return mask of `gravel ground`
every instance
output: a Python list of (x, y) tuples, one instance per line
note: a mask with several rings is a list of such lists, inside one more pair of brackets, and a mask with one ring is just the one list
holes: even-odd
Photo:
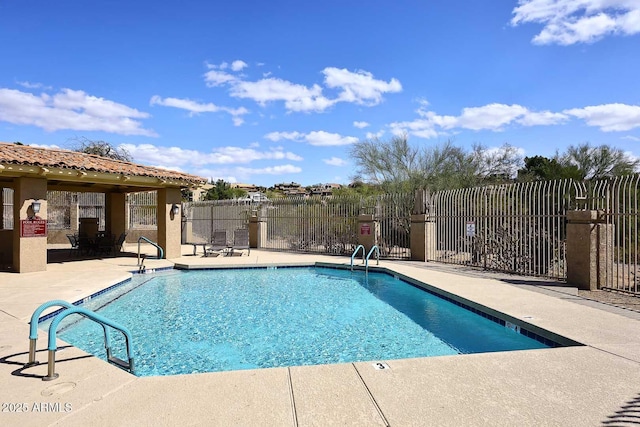
[(636, 296), (629, 294), (613, 291), (602, 290), (594, 291), (587, 291), (579, 290), (578, 295), (583, 298), (626, 309), (640, 312), (640, 296)]
[(573, 289), (572, 291), (562, 282), (508, 274), (481, 270), (463, 266), (433, 263), (424, 263), (408, 262), (398, 261), (416, 267), (444, 271), (460, 275), (466, 275), (476, 277), (490, 277), (510, 283), (517, 286), (522, 286), (532, 290), (566, 298), (567, 292), (573, 295), (576, 295), (581, 298), (573, 301), (578, 302), (582, 299), (587, 302), (591, 301), (604, 304), (608, 306), (621, 308), (625, 310), (620, 311), (615, 309), (611, 310), (620, 314), (628, 313), (629, 317), (640, 319), (640, 294), (636, 296), (631, 294), (609, 290), (587, 291)]

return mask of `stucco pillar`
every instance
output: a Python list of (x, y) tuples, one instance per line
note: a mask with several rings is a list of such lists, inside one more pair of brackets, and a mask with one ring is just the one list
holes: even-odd
[(266, 219), (256, 213), (254, 213), (249, 219), (249, 246), (252, 248), (261, 248), (266, 243), (267, 237), (267, 224)]
[(426, 261), (434, 255), (433, 252), (435, 248), (435, 222), (427, 214), (417, 214), (411, 216), (410, 237), (411, 260)]
[[(606, 224), (604, 220), (603, 211), (567, 211), (567, 218), (566, 260), (567, 268), (567, 283), (584, 290), (596, 290), (605, 284), (604, 280), (607, 266), (606, 254), (613, 250), (613, 224)], [(607, 252), (607, 245), (611, 246)]]
[(126, 193), (107, 193), (105, 196), (105, 210), (106, 215), (105, 222), (106, 231), (112, 234), (117, 238), (122, 233), (127, 231), (126, 197)]
[[(177, 258), (181, 256), (181, 192), (179, 188), (166, 188), (158, 190), (157, 196), (157, 212), (158, 244), (163, 248), (165, 258), (169, 259), (173, 258)], [(180, 210), (176, 216), (172, 212), (172, 208), (175, 204)]]
[[(13, 270), (20, 273), (46, 271), (47, 263), (47, 244), (46, 227), (44, 234), (40, 228), (36, 233), (32, 227), (25, 227), (26, 233), (22, 233), (23, 221), (30, 219), (42, 220), (47, 221), (47, 204), (46, 200), (47, 190), (47, 180), (43, 178), (30, 178), (23, 177), (14, 179), (14, 191), (13, 210), (14, 214), (13, 229)], [(32, 203), (36, 200), (40, 202), (40, 211), (36, 215), (32, 209)]]
[(379, 233), (380, 235), (379, 224), (374, 218), (374, 215), (366, 214), (362, 214), (358, 216), (358, 244), (363, 245), (367, 254), (373, 246), (377, 244)]

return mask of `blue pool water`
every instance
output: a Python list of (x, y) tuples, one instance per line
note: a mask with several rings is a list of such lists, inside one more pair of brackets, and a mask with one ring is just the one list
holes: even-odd
[[(132, 332), (136, 376), (166, 375), (245, 369), (391, 359), (524, 349), (545, 348), (544, 344), (384, 273), (351, 272), (344, 269), (312, 268), (245, 269), (174, 272), (154, 276), (140, 275), (129, 283), (92, 299), (83, 305), (127, 327)], [(60, 338), (104, 359), (102, 327), (79, 317), (70, 316), (58, 331)], [(116, 340), (115, 354), (126, 360), (123, 340)], [(112, 338), (121, 338), (114, 330)]]

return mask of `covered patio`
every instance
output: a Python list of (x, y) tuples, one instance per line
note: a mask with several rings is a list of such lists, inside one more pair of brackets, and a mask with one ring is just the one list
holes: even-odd
[(47, 267), (47, 191), (95, 192), (105, 194), (105, 234), (118, 236), (127, 232), (126, 213), (126, 194), (131, 193), (157, 190), (157, 244), (163, 248), (165, 258), (180, 258), (181, 228), (181, 189), (198, 187), (207, 181), (203, 178), (187, 174), (73, 151), (48, 149), (8, 143), (0, 143), (0, 194), (4, 188), (10, 188), (13, 194), (12, 211), (5, 215), (4, 204), (0, 203), (0, 253), (0, 264), (6, 270), (21, 273), (45, 271)]

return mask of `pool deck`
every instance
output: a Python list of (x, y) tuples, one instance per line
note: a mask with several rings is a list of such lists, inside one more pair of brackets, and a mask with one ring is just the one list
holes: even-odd
[[(390, 368), (376, 371), (370, 362), (239, 371), (163, 377), (138, 378), (60, 341), (56, 366), (59, 379), (45, 383), (46, 363), (24, 369), (28, 356), (28, 323), (32, 311), (43, 302), (56, 298), (74, 302), (129, 277), (129, 271), (136, 269), (136, 258), (122, 257), (80, 261), (49, 263), (47, 272), (20, 274), (0, 272), (0, 426), (62, 425), (67, 426), (156, 426), (189, 425), (224, 426), (322, 426), (345, 425), (370, 426), (458, 426), (462, 425), (523, 426), (560, 425), (564, 426), (633, 425), (640, 423), (640, 314), (581, 299), (574, 289), (529, 278), (472, 273), (464, 269), (417, 262), (381, 261), (380, 266), (424, 282), (440, 290), (584, 344), (580, 346), (551, 349), (382, 361)], [(185, 244), (181, 259), (145, 261), (148, 269), (180, 265), (205, 267), (328, 263), (349, 265), (349, 257), (294, 254), (252, 250), (250, 256), (220, 257), (191, 256), (194, 247)], [(46, 362), (46, 338), (41, 330), (37, 358)]]

